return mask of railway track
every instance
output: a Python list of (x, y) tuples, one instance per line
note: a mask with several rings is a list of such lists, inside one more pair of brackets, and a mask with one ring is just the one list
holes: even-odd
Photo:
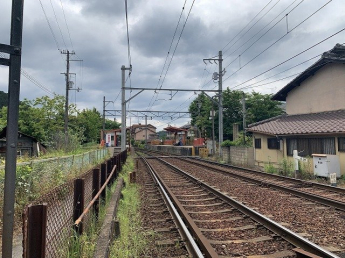
[[(220, 191), (193, 177), (180, 170), (175, 166), (161, 159), (147, 159), (146, 164), (156, 176), (170, 196), (177, 208), (176, 208), (182, 215), (183, 221), (190, 223), (186, 226), (192, 230), (193, 237), (201, 248), (202, 253), (206, 257), (261, 257), (260, 255), (267, 257), (295, 257), (303, 251), (295, 249), (300, 247), (312, 253), (317, 254), (321, 257), (337, 257), (337, 256), (310, 242), (299, 235), (287, 229), (255, 211), (249, 208)], [(215, 253), (208, 254), (209, 245)], [(302, 257), (313, 257), (310, 253)]]

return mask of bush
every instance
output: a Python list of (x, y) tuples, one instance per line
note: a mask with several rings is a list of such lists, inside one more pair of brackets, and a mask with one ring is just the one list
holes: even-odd
[(293, 161), (289, 160), (285, 158), (284, 157), (282, 161), (281, 161), (279, 165), (280, 165), (280, 174), (284, 176), (292, 176), (294, 171), (294, 165)]
[(277, 169), (276, 166), (275, 168), (273, 164), (269, 162), (268, 164), (265, 164), (264, 171), (271, 174), (275, 174), (277, 173)]
[(235, 146), (235, 143), (234, 142), (229, 140), (224, 140), (226, 141), (223, 141), (221, 145), (222, 147), (226, 147)]

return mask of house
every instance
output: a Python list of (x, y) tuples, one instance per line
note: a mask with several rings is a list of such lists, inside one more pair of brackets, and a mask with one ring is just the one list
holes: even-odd
[(286, 101), (286, 114), (255, 123), (248, 126), (247, 131), (252, 132), (255, 150), (255, 164), (261, 168), (268, 162), (277, 164), (284, 158), (292, 159), (292, 151), (297, 149), (300, 156), (310, 156), (313, 154), (325, 154), (338, 155), (340, 162), (341, 173), (345, 175), (345, 64), (345, 46), (338, 44), (328, 52), (323, 53), (320, 59), (295, 78), (272, 97), (273, 100), (282, 101)]
[(133, 139), (136, 141), (141, 141), (146, 139), (146, 133), (147, 135), (147, 139), (150, 140), (156, 138), (156, 127), (150, 124), (147, 124), (147, 126), (143, 125), (139, 123), (140, 124), (134, 124), (131, 126), (130, 127), (131, 135), (131, 139)]
[[(25, 156), (25, 155), (30, 157), (33, 156), (39, 156), (41, 152), (42, 153), (46, 153), (46, 147), (42, 144), (38, 142), (38, 140), (31, 136), (25, 134), (21, 132), (18, 132), (17, 153), (17, 154), (21, 156)], [(6, 137), (6, 133), (7, 127), (5, 127), (0, 133), (0, 154), (1, 156), (5, 156), (6, 152), (6, 144), (7, 146)]]

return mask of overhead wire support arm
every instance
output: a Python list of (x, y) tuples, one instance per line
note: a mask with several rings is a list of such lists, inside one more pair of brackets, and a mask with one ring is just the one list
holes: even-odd
[[(217, 92), (220, 90), (204, 90), (188, 89), (161, 89), (158, 91), (177, 91), (177, 92), (179, 91), (183, 92), (187, 91), (192, 92)], [(124, 87), (125, 90), (140, 90), (144, 91), (145, 90), (149, 90), (154, 91), (158, 89), (153, 88), (146, 88), (130, 87)]]

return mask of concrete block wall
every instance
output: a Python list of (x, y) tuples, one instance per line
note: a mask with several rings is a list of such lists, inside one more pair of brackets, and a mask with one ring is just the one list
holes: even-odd
[(255, 163), (254, 156), (254, 148), (252, 147), (232, 146), (228, 147), (222, 147), (223, 157), (224, 161), (233, 165), (245, 167), (254, 167)]

